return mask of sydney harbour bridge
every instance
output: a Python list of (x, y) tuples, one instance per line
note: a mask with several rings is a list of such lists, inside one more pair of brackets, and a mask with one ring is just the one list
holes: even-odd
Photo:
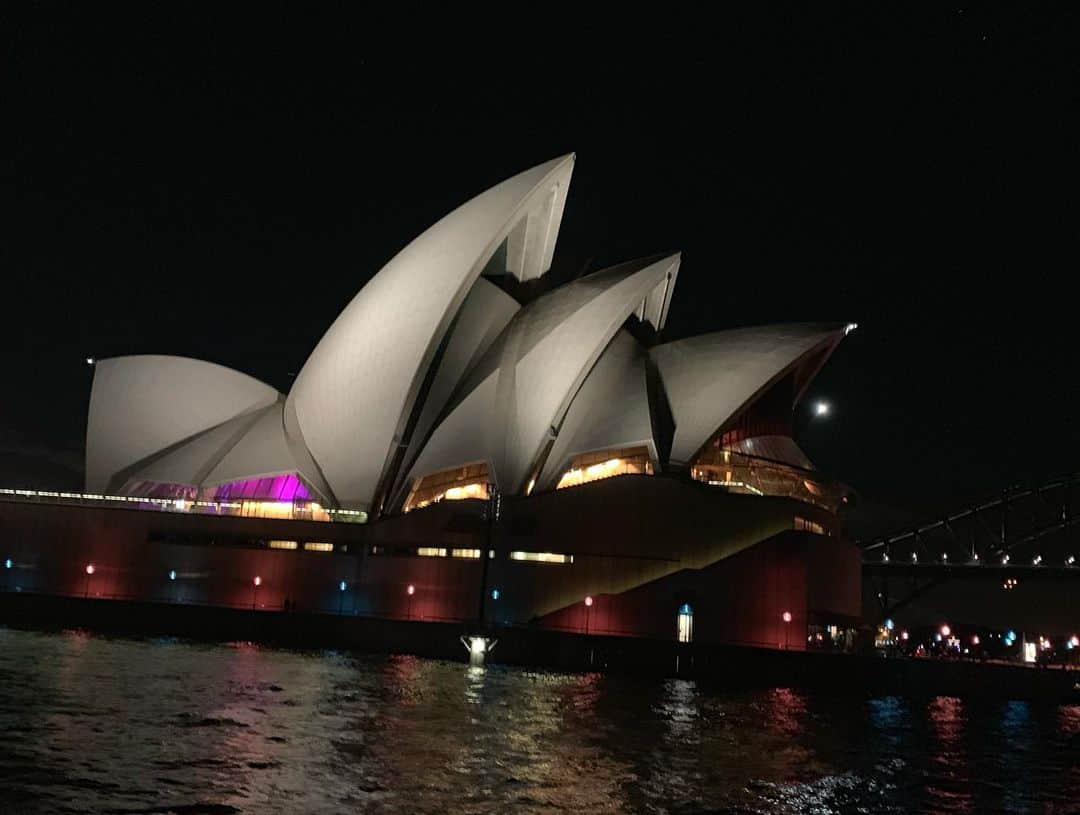
[(882, 620), (907, 613), (930, 623), (936, 614), (991, 625), (1040, 627), (1078, 624), (1080, 616), (1080, 478), (1078, 473), (1037, 484), (1012, 487), (976, 503), (882, 537), (861, 540), (867, 611), (876, 605)]

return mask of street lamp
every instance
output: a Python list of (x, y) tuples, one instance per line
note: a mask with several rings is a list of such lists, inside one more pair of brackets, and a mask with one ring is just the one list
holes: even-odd
[(345, 580), (341, 580), (338, 585), (339, 591), (339, 617), (343, 611), (343, 605), (344, 595), (347, 589), (347, 583)]
[(406, 590), (408, 597), (408, 618), (411, 619), (412, 617), (412, 603), (413, 597), (415, 593), (415, 587), (413, 584), (409, 584)]
[(253, 592), (252, 609), (255, 610), (256, 606), (257, 596), (257, 592), (262, 583), (262, 577), (257, 575), (253, 579)]
[(790, 611), (784, 611), (782, 614), (782, 619), (784, 623), (785, 639), (785, 643), (784, 645), (785, 649), (789, 649), (789, 638), (790, 624), (792, 620), (792, 615)]
[(90, 578), (94, 573), (96, 569), (94, 563), (88, 563), (85, 568), (85, 572), (87, 576), (86, 579), (84, 591), (84, 597), (88, 597)]
[(585, 632), (587, 636), (589, 634), (590, 614), (591, 608), (594, 602), (592, 595), (587, 595), (584, 600), (584, 604), (586, 608), (586, 619)]
[(825, 401), (817, 401), (814, 406), (814, 416), (821, 418), (828, 416), (831, 410), (831, 407), (829, 403)]

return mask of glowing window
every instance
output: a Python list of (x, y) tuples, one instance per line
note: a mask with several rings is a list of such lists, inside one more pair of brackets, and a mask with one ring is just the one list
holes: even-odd
[(298, 544), (296, 541), (284, 540), (271, 540), (267, 543), (270, 549), (294, 550), (298, 548)]
[(824, 535), (828, 534), (825, 528), (822, 524), (812, 521), (808, 519), (796, 516), (794, 519), (794, 529), (798, 531), (805, 531), (820, 535)]
[(305, 551), (330, 552), (334, 550), (334, 544), (326, 542), (305, 542), (303, 546)]
[(455, 558), (480, 559), (481, 555), (481, 549), (466, 549), (456, 548), (451, 550), (451, 556)]
[(416, 480), (403, 506), (404, 512), (425, 507), (444, 500), (489, 499), (487, 465), (481, 462), (457, 467), (427, 475)]
[(542, 552), (510, 551), (509, 556), (511, 560), (533, 562), (556, 564), (573, 564), (573, 555), (560, 553)]
[(646, 448), (639, 447), (620, 450), (612, 450), (578, 456), (571, 461), (570, 468), (561, 477), (555, 489), (563, 489), (619, 475), (634, 474), (652, 474), (652, 463)]
[(417, 555), (424, 557), (447, 557), (447, 548), (427, 547), (419, 547), (417, 550)]
[(690, 604), (684, 604), (678, 609), (677, 624), (677, 638), (679, 643), (688, 643), (692, 641), (693, 637), (693, 612)]

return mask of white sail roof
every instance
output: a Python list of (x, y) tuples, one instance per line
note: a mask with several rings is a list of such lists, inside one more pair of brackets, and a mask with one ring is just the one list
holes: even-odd
[(740, 328), (703, 335), (656, 346), (650, 352), (659, 369), (673, 414), (675, 429), (670, 459), (675, 466), (685, 466), (711, 435), (745, 405), (810, 353), (836, 345), (844, 334), (844, 326), (802, 323)]
[[(514, 493), (524, 487), (570, 406), (571, 401), (606, 346), (643, 298), (679, 266), (678, 254), (656, 260), (635, 261), (590, 275), (546, 294), (520, 311), (480, 362), (412, 468), (411, 477), (418, 477), (467, 461), (486, 460), (501, 490)], [(460, 458), (465, 449), (471, 451), (469, 458)]]
[(561, 204), (575, 159), (571, 154), (528, 170), (490, 189), (453, 211), (405, 247), (357, 294), (325, 334), (299, 374), (289, 397), (307, 446), (339, 501), (348, 506), (369, 508), (398, 449), (409, 440), (405, 436), (430, 367), (451, 324), (488, 260), (523, 219), (535, 227), (531, 234), (543, 233), (543, 240), (523, 239), (522, 259), (515, 268), (543, 271), (550, 259), (562, 211)]
[(268, 407), (280, 398), (277, 391), (249, 376), (213, 363), (173, 356), (143, 355), (99, 360), (95, 366), (88, 420), (86, 460), (86, 488), (94, 493), (104, 491), (127, 470), (151, 456), (238, 416)]

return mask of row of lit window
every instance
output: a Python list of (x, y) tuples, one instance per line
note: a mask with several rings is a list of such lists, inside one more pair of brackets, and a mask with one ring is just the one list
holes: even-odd
[[(191, 507), (195, 507), (219, 510), (229, 510), (260, 511), (267, 514), (289, 517), (297, 511), (310, 511), (317, 516), (321, 513), (333, 520), (333, 515), (349, 520), (367, 521), (367, 513), (359, 510), (324, 508), (314, 502), (309, 503), (282, 501), (269, 501), (217, 502), (188, 500), (181, 498), (161, 498), (141, 496), (128, 496), (0, 488), (0, 494), (25, 497), (58, 498), (69, 500), (103, 501), (124, 502), (155, 505), (185, 512)], [(315, 520), (323, 520), (316, 516)]]
[[(334, 544), (326, 542), (303, 542), (303, 551), (326, 552), (330, 552), (334, 551)], [(288, 540), (269, 540), (267, 546), (272, 549), (287, 550), (294, 550), (298, 549), (299, 545), (298, 541)]]
[[(454, 558), (473, 559), (480, 559), (482, 554), (482, 550), (469, 548), (454, 548), (450, 549), (439, 547), (419, 547), (416, 552), (417, 556), (428, 557), (445, 557), (449, 556)], [(489, 556), (493, 557), (494, 552), (489, 552)]]
[[(462, 559), (481, 559), (483, 550), (474, 548), (418, 547), (414, 551), (398, 552), (400, 554), (414, 554), (421, 557), (448, 557)], [(546, 552), (512, 551), (508, 553), (509, 559), (516, 561), (555, 564), (571, 564), (575, 561), (572, 554)], [(373, 545), (370, 550), (372, 555), (391, 554), (385, 546)], [(488, 550), (489, 558), (495, 558), (494, 550)]]

